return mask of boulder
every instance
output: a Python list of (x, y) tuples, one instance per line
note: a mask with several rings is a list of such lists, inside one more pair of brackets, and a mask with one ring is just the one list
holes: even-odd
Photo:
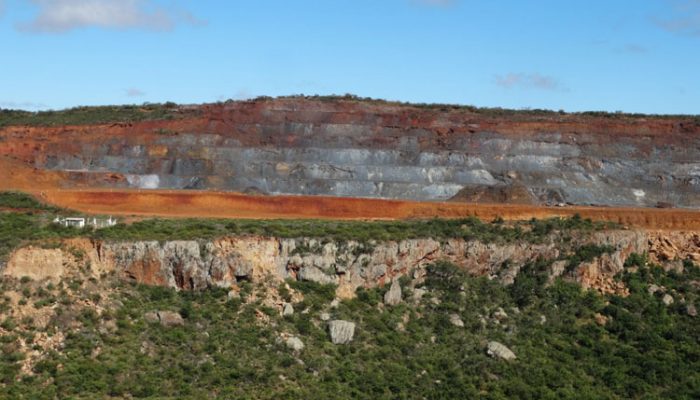
[(413, 301), (417, 303), (421, 301), (423, 297), (427, 292), (427, 290), (422, 288), (417, 288), (413, 290), (412, 297)]
[(118, 328), (117, 327), (116, 321), (112, 319), (105, 321), (99, 326), (98, 331), (103, 335), (115, 333), (116, 332)]
[(449, 317), (450, 323), (455, 326), (458, 327), (464, 327), (464, 323), (458, 314), (451, 314)]
[(504, 309), (500, 307), (493, 313), (493, 317), (497, 320), (502, 322), (508, 318), (508, 314), (503, 310)]
[(289, 336), (285, 341), (286, 346), (291, 349), (295, 351), (299, 351), (303, 350), (305, 346), (303, 342), (299, 338), (294, 336)]
[(330, 313), (324, 312), (320, 314), (320, 319), (323, 321), (329, 321), (331, 317)]
[(401, 302), (402, 298), (402, 292), (401, 287), (398, 281), (394, 280), (389, 290), (385, 293), (384, 298), (384, 302), (386, 305), (393, 306), (397, 305)]
[(282, 313), (283, 316), (290, 316), (294, 314), (294, 309), (291, 303), (284, 303)]
[(180, 314), (175, 312), (169, 311), (159, 311), (157, 314), (161, 325), (166, 327), (183, 326), (184, 324), (184, 320)]
[(487, 346), (487, 354), (494, 358), (499, 358), (505, 360), (511, 360), (516, 359), (516, 354), (504, 345), (498, 342), (494, 341), (490, 341)]
[(598, 324), (600, 326), (604, 326), (607, 324), (608, 320), (609, 319), (605, 316), (599, 313), (597, 313), (594, 315), (594, 319), (597, 325)]
[(144, 320), (148, 323), (158, 323), (160, 320), (158, 316), (157, 312), (148, 312), (144, 314)]
[(688, 316), (695, 317), (697, 316), (697, 310), (694, 304), (688, 304), (686, 307), (686, 312)]
[(329, 333), (333, 344), (345, 344), (349, 343), (353, 340), (355, 328), (355, 323), (347, 321), (341, 320), (334, 320), (329, 322)]
[(661, 289), (658, 285), (654, 284), (651, 284), (647, 289), (648, 293), (651, 295), (661, 290)]
[(662, 297), (662, 301), (665, 305), (669, 306), (674, 303), (674, 298), (670, 295), (668, 294), (666, 294)]

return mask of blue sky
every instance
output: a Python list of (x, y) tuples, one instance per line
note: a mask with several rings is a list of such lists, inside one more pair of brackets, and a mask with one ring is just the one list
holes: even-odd
[(88, 105), (176, 101), (184, 104), (268, 95), (350, 93), (369, 97), (416, 102), (436, 102), (522, 108), (700, 114), (700, 0), (269, 0), (0, 0), (0, 108), (44, 109)]

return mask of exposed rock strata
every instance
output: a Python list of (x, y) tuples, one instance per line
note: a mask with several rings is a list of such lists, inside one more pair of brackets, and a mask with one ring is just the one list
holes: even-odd
[[(374, 287), (396, 282), (393, 295), (387, 296), (390, 304), (401, 298), (397, 280), (400, 276), (408, 276), (417, 282), (425, 275), (425, 267), (436, 260), (447, 260), (475, 275), (486, 276), (508, 284), (513, 282), (522, 265), (537, 259), (557, 260), (567, 257), (556, 243), (516, 243), (500, 244), (452, 239), (441, 242), (429, 238), (371, 243), (345, 242), (326, 242), (308, 238), (292, 239), (248, 236), (244, 237), (229, 237), (207, 241), (177, 241), (92, 242), (85, 240), (67, 240), (68, 249), (79, 249), (96, 275), (112, 271), (127, 279), (146, 284), (159, 285), (185, 290), (196, 290), (210, 287), (235, 288), (241, 280), (260, 282), (267, 280), (280, 281), (286, 279), (304, 280), (338, 285), (337, 294), (341, 297), (353, 297), (358, 287)], [(597, 232), (586, 240), (591, 243), (613, 246), (613, 252), (581, 264), (567, 278), (576, 280), (585, 287), (607, 292), (625, 294), (627, 289), (612, 277), (623, 270), (625, 261), (631, 253), (649, 253), (651, 260), (669, 265), (682, 264), (681, 260), (694, 258), (700, 251), (696, 233), (627, 231)], [(36, 279), (50, 278), (58, 280), (64, 272), (64, 261), (72, 257), (70, 250), (54, 249), (49, 250), (29, 247), (14, 252), (2, 274), (20, 278), (26, 275)], [(566, 261), (555, 261), (549, 271), (551, 278), (565, 274)], [(676, 249), (660, 251), (660, 248)]]
[(62, 185), (115, 188), (228, 190), (248, 193), (318, 195), (429, 200), (455, 199), (473, 201), (549, 204), (563, 203), (653, 207), (658, 205), (700, 208), (700, 125), (697, 120), (678, 118), (602, 118), (558, 115), (538, 116), (479, 115), (468, 111), (343, 101), (324, 102), (297, 99), (245, 102), (201, 107), (199, 115), (179, 120), (93, 126), (43, 128), (11, 127), (0, 129), (0, 156), (7, 156), (39, 170), (61, 173)]
[(21, 278), (25, 276), (35, 280), (48, 279), (58, 279), (63, 275), (64, 271), (63, 260), (64, 262), (63, 252), (59, 249), (46, 249), (31, 247), (17, 249), (12, 256), (2, 274)]

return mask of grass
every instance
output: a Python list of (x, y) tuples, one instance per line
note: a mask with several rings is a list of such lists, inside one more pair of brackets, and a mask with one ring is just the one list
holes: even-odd
[(50, 212), (58, 212), (63, 210), (46, 204), (39, 201), (34, 197), (25, 193), (19, 192), (0, 192), (0, 208), (19, 209), (23, 209)]

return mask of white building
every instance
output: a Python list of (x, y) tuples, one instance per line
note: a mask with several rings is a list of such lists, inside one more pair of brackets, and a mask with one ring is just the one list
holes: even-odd
[(109, 227), (113, 226), (117, 224), (117, 220), (110, 217), (106, 219), (93, 217), (89, 218), (79, 217), (56, 217), (52, 222), (68, 227), (75, 227), (81, 229), (87, 226), (91, 226), (97, 229)]

